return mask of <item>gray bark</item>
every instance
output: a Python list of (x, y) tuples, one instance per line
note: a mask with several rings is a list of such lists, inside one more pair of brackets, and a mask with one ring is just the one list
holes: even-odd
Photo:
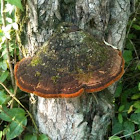
[[(59, 23), (63, 21), (67, 22), (71, 22), (75, 24), (81, 28), (89, 32), (101, 40), (105, 39), (109, 43), (113, 45), (122, 50), (123, 49), (127, 23), (128, 19), (133, 7), (133, 1), (127, 0), (63, 0), (28, 0), (26, 7), (26, 16), (29, 18), (24, 30), (26, 36), (25, 41), (26, 39), (25, 47), (27, 56), (33, 56), (37, 50), (41, 47), (43, 43), (49, 39), (53, 32), (55, 32), (55, 28)], [(103, 140), (106, 134), (108, 126), (110, 123), (113, 116), (114, 109), (113, 104), (113, 95), (115, 90), (115, 86), (111, 86), (111, 87), (101, 92), (95, 93), (85, 93), (79, 97), (68, 99), (47, 99), (39, 97), (35, 97), (36, 102), (33, 104), (31, 104), (31, 108), (40, 131), (41, 132), (49, 136), (53, 140)]]

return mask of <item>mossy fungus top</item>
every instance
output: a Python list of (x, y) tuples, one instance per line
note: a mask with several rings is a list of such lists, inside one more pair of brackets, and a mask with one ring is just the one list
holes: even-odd
[(101, 42), (96, 40), (93, 36), (86, 32), (80, 29), (72, 24), (65, 24), (60, 25), (57, 31), (39, 50), (34, 57), (26, 58), (23, 59), (15, 65), (15, 76), (18, 87), (22, 90), (42, 97), (49, 98), (63, 97), (66, 98), (75, 97), (81, 95), (84, 91), (88, 93), (92, 92), (96, 92), (102, 90), (121, 78), (124, 72), (124, 59), (123, 59), (120, 51), (108, 46)]

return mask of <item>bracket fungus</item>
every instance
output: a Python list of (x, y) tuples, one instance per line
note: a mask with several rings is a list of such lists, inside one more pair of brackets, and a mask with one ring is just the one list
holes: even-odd
[(124, 72), (124, 60), (120, 51), (104, 44), (103, 42), (96, 40), (93, 36), (86, 32), (77, 28), (73, 25), (69, 24), (64, 24), (59, 26), (58, 30), (38, 51), (35, 56), (27, 58), (22, 59), (21, 61), (17, 63), (14, 70), (17, 86), (22, 90), (26, 92), (33, 93), (38, 96), (46, 98), (57, 98), (55, 97), (66, 98), (75, 97), (80, 95), (84, 92), (90, 93), (91, 92), (97, 92), (102, 90), (106, 88), (113, 83), (121, 78)]

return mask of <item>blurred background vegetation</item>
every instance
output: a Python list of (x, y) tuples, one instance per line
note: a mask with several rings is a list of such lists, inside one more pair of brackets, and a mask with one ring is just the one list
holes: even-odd
[(131, 16), (128, 23), (126, 36), (125, 43), (125, 47), (123, 52), (123, 56), (125, 60), (125, 73), (123, 77), (118, 83), (118, 85), (115, 94), (115, 116), (112, 123), (112, 137), (110, 137), (110, 140), (126, 140), (124, 139), (131, 140), (140, 140), (140, 2), (138, 1), (137, 1), (135, 9), (135, 11)]
[[(18, 25), (16, 22), (15, 10), (15, 6), (23, 11), (22, 3), (21, 5), (21, 0), (5, 0), (5, 4), (3, 5), (4, 0), (1, 0), (0, 29), (0, 140), (8, 139), (7, 140), (13, 139), (36, 140), (48, 140), (49, 138), (42, 134), (39, 134), (35, 123), (32, 116), (28, 111), (29, 107), (29, 101), (28, 94), (24, 93), (17, 88), (13, 76), (13, 72), (14, 64), (21, 59), (19, 54), (19, 50), (17, 38), (16, 33), (19, 29), (18, 30)], [(135, 11), (131, 16), (128, 23), (127, 32), (125, 42), (125, 47), (123, 52), (123, 56), (125, 60), (125, 73), (122, 79), (118, 83), (117, 89), (116, 89), (114, 102), (115, 106), (115, 115), (111, 125), (111, 128), (108, 137), (109, 140), (140, 140), (140, 2), (137, 0)]]

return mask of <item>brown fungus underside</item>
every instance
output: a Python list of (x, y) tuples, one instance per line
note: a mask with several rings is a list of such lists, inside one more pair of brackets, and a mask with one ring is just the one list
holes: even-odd
[(110, 47), (96, 40), (93, 36), (82, 30), (80, 30), (72, 25), (68, 28), (69, 27), (60, 26), (58, 32), (53, 35), (43, 46), (34, 57), (26, 58), (23, 59), (15, 65), (15, 76), (17, 83), (18, 87), (22, 90), (28, 92), (33, 93), (36, 95), (47, 98), (64, 97), (75, 97), (81, 94), (85, 91), (86, 92), (96, 92), (102, 90), (110, 85), (119, 79), (120, 79), (124, 72), (124, 61), (122, 57), (121, 52)]

